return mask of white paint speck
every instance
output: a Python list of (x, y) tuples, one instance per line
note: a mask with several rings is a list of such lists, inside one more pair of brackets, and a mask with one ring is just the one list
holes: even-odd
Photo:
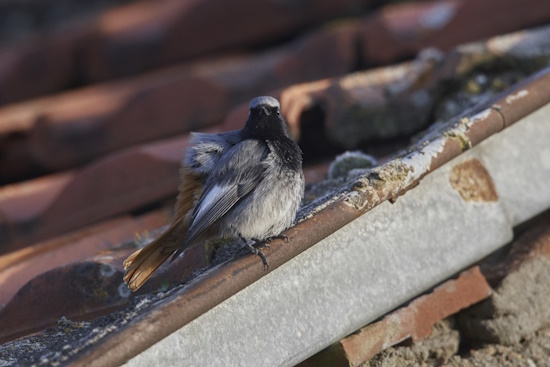
[(406, 181), (405, 179), (405, 184), (409, 184), (419, 178), (425, 173), (429, 171), (433, 158), (440, 154), (443, 150), (446, 140), (442, 137), (431, 142), (416, 152), (411, 153), (402, 159), (402, 163), (408, 165), (410, 169)]
[(526, 97), (528, 95), (528, 91), (526, 90), (522, 90), (514, 94), (513, 94), (507, 97), (506, 99), (506, 103), (509, 104), (510, 104), (516, 100)]
[(472, 126), (473, 123), (484, 120), (489, 117), (489, 116), (491, 112), (491, 108), (488, 108), (474, 115), (469, 118), (467, 124), (466, 124), (468, 128)]
[(298, 332), (296, 334), (299, 339), (302, 335), (300, 331), (296, 331)]

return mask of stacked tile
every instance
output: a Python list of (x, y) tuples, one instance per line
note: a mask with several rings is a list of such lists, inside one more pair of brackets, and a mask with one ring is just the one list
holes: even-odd
[[(343, 74), (352, 70), (354, 61), (355, 30), (346, 24), (336, 28), (317, 31), (286, 46), (254, 55), (216, 59), (192, 65), (185, 65), (158, 71), (122, 81), (96, 85), (78, 90), (0, 108), (0, 141), (3, 147), (3, 153), (0, 157), (0, 170), (4, 177), (11, 180), (32, 175), (32, 171), (53, 172), (74, 167), (106, 154), (132, 145), (204, 128), (220, 123), (228, 109), (257, 95), (294, 83)], [(326, 46), (333, 50), (328, 57), (323, 57)], [(315, 62), (322, 57), (324, 62)]]
[(182, 154), (188, 143), (188, 135), (159, 143), (151, 143), (134, 147), (99, 160), (88, 166), (72, 171), (44, 177), (0, 188), (0, 209), (2, 217), (2, 243), (0, 254), (15, 250), (36, 242), (88, 225), (111, 216), (133, 211), (152, 203), (169, 198), (175, 194), (179, 179), (178, 170)]
[(305, 28), (342, 14), (349, 13), (360, 7), (363, 2), (355, 0), (317, 2), (308, 0), (295, 4), (248, 0), (229, 3), (217, 0), (176, 2), (165, 0), (156, 2), (139, 2), (111, 9), (90, 19), (65, 21), (64, 28), (57, 25), (55, 29), (43, 29), (30, 36), (28, 41), (23, 44), (6, 44), (0, 48), (0, 55), (4, 56), (0, 65), (0, 84), (4, 86), (0, 99), (1, 104), (57, 91), (78, 82), (89, 82), (139, 73), (162, 66), (206, 55), (249, 48), (284, 39)]
[[(116, 8), (86, 21), (71, 22), (63, 32), (42, 30), (40, 36), (32, 37), (27, 43), (1, 46), (0, 53), (4, 56), (0, 65), (0, 82), (4, 87), (0, 97), (0, 104), (16, 101), (60, 90), (83, 80), (87, 82), (108, 79), (137, 73), (201, 56), (237, 49), (245, 49), (281, 40), (308, 26), (341, 14), (357, 14), (365, 6), (364, 2), (354, 0), (317, 2), (309, 1), (292, 4), (245, 0), (229, 4), (216, 0), (178, 3), (166, 1), (138, 3)], [(522, 3), (522, 12), (516, 12), (517, 0), (509, 0), (499, 3), (499, 17), (494, 16), (494, 3), (490, 0), (457, 0), (399, 4), (386, 7), (368, 16), (358, 30), (362, 35), (360, 45), (362, 62), (370, 65), (386, 63), (412, 56), (423, 48), (433, 46), (449, 49), (458, 44), (543, 23), (548, 18), (549, 4), (543, 0), (530, 0)], [(210, 21), (204, 22), (202, 17), (208, 17)]]

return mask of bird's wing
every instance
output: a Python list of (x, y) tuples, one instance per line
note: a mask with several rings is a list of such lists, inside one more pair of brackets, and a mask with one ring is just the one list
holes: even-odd
[(205, 189), (194, 210), (189, 229), (183, 245), (173, 258), (177, 257), (188, 245), (199, 238), (241, 200), (247, 196), (263, 179), (266, 168), (263, 162), (269, 149), (260, 142), (247, 140), (230, 149), (227, 153), (214, 167), (216, 173), (211, 176), (207, 182)]
[(174, 220), (180, 220), (185, 218), (189, 212), (191, 212), (203, 191), (206, 179), (213, 170), (213, 168), (226, 151), (238, 143), (240, 136), (238, 131), (230, 131), (221, 134), (199, 133), (191, 133), (191, 145), (187, 150), (184, 161), (180, 170), (180, 184), (178, 188), (179, 194), (178, 194), (175, 207)]
[(192, 133), (191, 147), (187, 151), (186, 156), (183, 164), (188, 167), (194, 173), (201, 176), (210, 174), (218, 162), (226, 152), (239, 142), (239, 131), (230, 131), (220, 134), (198, 133)]

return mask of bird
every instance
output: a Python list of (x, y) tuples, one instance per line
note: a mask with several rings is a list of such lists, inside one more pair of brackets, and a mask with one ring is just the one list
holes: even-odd
[(171, 262), (187, 249), (198, 245), (203, 241), (211, 237), (240, 239), (247, 248), (262, 259), (265, 268), (270, 268), (267, 259), (259, 248), (276, 238), (288, 239), (281, 233), (294, 223), (304, 192), (305, 183), (302, 167), (302, 151), (296, 142), (290, 137), (286, 121), (281, 114), (279, 100), (269, 96), (259, 96), (249, 102), (249, 115), (242, 129), (215, 134), (205, 133), (192, 133), (191, 144), (187, 150), (180, 169), (180, 183), (173, 217), (168, 229), (153, 241), (129, 256), (123, 263), (125, 269), (124, 280), (132, 291), (136, 291), (146, 282), (156, 269), (171, 256)]

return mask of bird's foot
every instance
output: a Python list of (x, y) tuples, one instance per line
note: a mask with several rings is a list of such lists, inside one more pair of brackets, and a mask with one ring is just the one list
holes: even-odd
[(270, 240), (260, 240), (255, 238), (251, 238), (251, 240), (253, 240), (255, 242), (253, 246), (258, 249), (269, 248), (270, 248), (269, 244), (267, 242)]
[(265, 271), (269, 270), (269, 263), (267, 259), (262, 251), (256, 248), (252, 245), (248, 245), (251, 252), (259, 256), (262, 260), (264, 267)]
[(266, 257), (263, 252), (259, 249), (257, 247), (263, 248), (264, 247), (270, 247), (263, 241), (258, 241), (254, 239), (253, 240), (255, 241), (254, 245), (249, 244), (248, 241), (241, 237), (242, 240), (245, 244), (248, 249), (254, 254), (259, 256), (262, 260), (264, 267), (266, 271), (269, 269), (269, 263)]

